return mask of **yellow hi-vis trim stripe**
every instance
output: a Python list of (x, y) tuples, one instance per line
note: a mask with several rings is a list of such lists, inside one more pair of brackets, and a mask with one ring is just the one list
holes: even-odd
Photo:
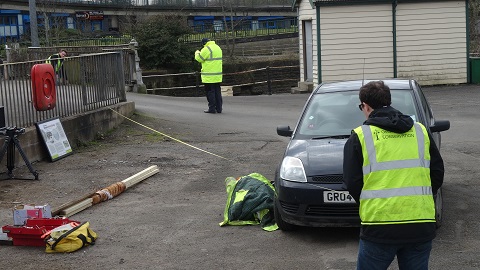
[(129, 118), (125, 116), (111, 108), (109, 108), (109, 109), (126, 119), (132, 122), (150, 130), (161, 135), (180, 143), (195, 149), (214, 156), (230, 161), (234, 161), (230, 159), (224, 157), (210, 152), (200, 148), (187, 143), (175, 138), (144, 125)]
[(360, 199), (367, 199), (388, 198), (402, 196), (426, 195), (433, 195), (432, 188), (431, 186), (416, 186), (418, 187), (413, 187), (397, 188), (381, 190), (362, 190), (360, 197)]

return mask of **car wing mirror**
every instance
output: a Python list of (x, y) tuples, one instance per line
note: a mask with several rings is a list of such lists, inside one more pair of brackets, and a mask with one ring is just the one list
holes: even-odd
[(436, 120), (432, 126), (430, 126), (430, 131), (433, 132), (440, 132), (444, 131), (449, 130), (450, 126), (450, 121), (446, 120)]
[(281, 136), (287, 137), (291, 137), (293, 133), (293, 130), (291, 130), (290, 126), (278, 126), (277, 129), (277, 134)]

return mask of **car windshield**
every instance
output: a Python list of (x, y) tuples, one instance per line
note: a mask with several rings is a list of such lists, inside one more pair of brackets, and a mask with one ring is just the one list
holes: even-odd
[[(302, 117), (295, 135), (305, 138), (321, 138), (323, 137), (345, 135), (346, 138), (353, 129), (361, 125), (365, 120), (364, 114), (360, 111), (358, 106), (360, 103), (358, 96), (358, 91), (347, 91), (343, 92), (338, 92), (320, 93), (313, 96), (308, 105), (305, 112)], [(391, 90), (392, 100), (392, 106), (403, 113), (410, 116), (416, 121), (417, 117), (412, 92), (407, 90)]]

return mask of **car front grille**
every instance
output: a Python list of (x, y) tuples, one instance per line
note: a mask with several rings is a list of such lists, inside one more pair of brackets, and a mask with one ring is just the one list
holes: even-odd
[[(306, 209), (304, 214), (308, 216), (327, 216), (334, 217), (332, 216), (345, 217), (358, 217), (359, 213), (358, 212), (358, 206), (354, 204), (354, 205), (348, 204), (350, 205), (334, 204), (330, 205), (324, 204), (326, 205), (307, 205)], [(279, 201), (284, 211), (294, 214), (296, 214), (300, 208), (299, 204), (288, 203), (283, 201)]]
[(311, 179), (313, 182), (320, 183), (342, 183), (343, 181), (343, 175), (322, 175), (320, 176), (315, 176), (311, 177)]
[(309, 205), (306, 210), (305, 213), (306, 215), (317, 216), (343, 216), (341, 217), (348, 216), (357, 216), (359, 215), (358, 210), (358, 206), (356, 205), (338, 205), (338, 204), (334, 206), (322, 205)]
[(280, 203), (282, 207), (284, 210), (284, 211), (292, 213), (297, 213), (298, 209), (299, 209), (299, 205), (297, 204), (285, 203), (287, 202), (280, 201)]

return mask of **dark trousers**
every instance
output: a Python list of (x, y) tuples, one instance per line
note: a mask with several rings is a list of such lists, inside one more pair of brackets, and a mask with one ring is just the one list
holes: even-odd
[(204, 83), (206, 95), (208, 103), (209, 111), (212, 112), (216, 112), (220, 113), (222, 112), (222, 108), (223, 100), (221, 94), (221, 90), (220, 83)]
[(396, 255), (397, 257), (398, 265), (400, 270), (406, 269), (411, 270), (428, 270), (428, 264), (432, 246), (432, 241), (428, 241), (423, 243), (403, 244), (384, 244), (376, 243), (360, 239), (357, 266), (357, 270), (385, 270), (390, 266)]

